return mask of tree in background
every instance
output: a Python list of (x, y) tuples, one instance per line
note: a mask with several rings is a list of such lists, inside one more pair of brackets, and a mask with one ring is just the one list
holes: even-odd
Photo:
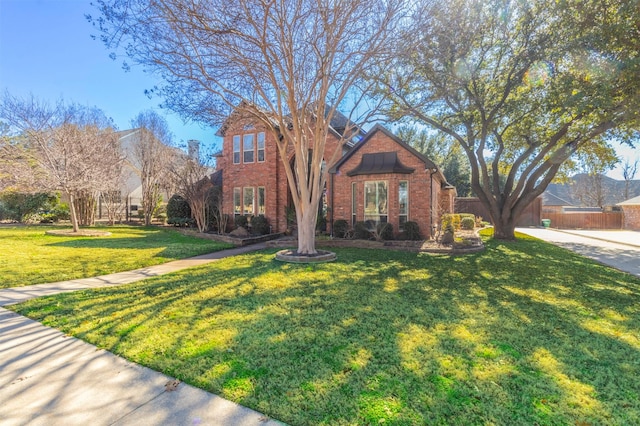
[(59, 100), (54, 107), (41, 102), (33, 97), (21, 99), (5, 93), (0, 102), (0, 119), (10, 126), (12, 138), (6, 139), (3, 148), (3, 157), (11, 159), (11, 178), (22, 191), (51, 192), (60, 191), (68, 197), (72, 225), (74, 233), (79, 231), (76, 200), (86, 195), (99, 193), (118, 171), (123, 159), (119, 148), (118, 139), (111, 122), (102, 111), (73, 104), (66, 104)]
[(638, 168), (638, 158), (632, 163), (628, 158), (623, 165), (622, 172), (623, 170), (623, 178), (625, 183), (624, 196), (624, 200), (628, 200), (630, 197), (630, 187), (631, 181), (633, 181), (636, 175)]
[[(278, 0), (264, 2), (249, 0), (196, 2), (184, 0), (169, 0), (151, 3), (146, 0), (98, 0), (99, 18), (90, 20), (97, 24), (107, 48), (123, 47), (131, 60), (162, 77), (165, 84), (155, 91), (164, 98), (166, 106), (188, 118), (214, 125), (221, 125), (232, 111), (266, 127), (277, 141), (279, 156), (286, 172), (298, 223), (298, 254), (315, 254), (315, 228), (319, 205), (327, 177), (323, 162), (330, 164), (340, 157), (343, 143), (357, 133), (352, 121), (361, 121), (355, 112), (362, 104), (370, 87), (361, 77), (388, 56), (396, 17), (404, 2), (400, 0)], [(340, 106), (349, 108), (351, 121), (336, 150), (326, 153), (326, 142), (332, 120)]]
[(202, 163), (196, 158), (187, 155), (174, 159), (170, 169), (171, 173), (171, 177), (175, 186), (176, 193), (187, 201), (199, 232), (204, 232), (208, 230), (209, 222), (209, 202), (212, 195), (213, 185), (208, 175), (213, 171), (210, 168)]
[(603, 1), (598, 0), (551, 2), (539, 0), (516, 2), (497, 0), (454, 0), (448, 1), (424, 0), (417, 3), (399, 49), (395, 66), (386, 66), (377, 74), (390, 101), (389, 116), (396, 118), (409, 118), (444, 133), (455, 140), (463, 150), (471, 167), (471, 188), (490, 212), (496, 239), (513, 239), (516, 220), (526, 207), (545, 190), (567, 160), (578, 153), (598, 150), (613, 152), (608, 140), (611, 136), (627, 137), (638, 123), (640, 98), (640, 30), (637, 25), (640, 13), (635, 2)]
[(440, 132), (436, 132), (425, 129), (420, 129), (414, 126), (407, 125), (400, 127), (397, 131), (397, 136), (438, 165), (447, 179), (448, 183), (456, 187), (457, 194), (461, 197), (466, 197), (471, 195), (470, 175), (470, 169), (467, 158), (462, 151), (461, 147), (451, 138)]
[(131, 123), (132, 127), (138, 130), (137, 138), (130, 148), (127, 157), (141, 180), (142, 198), (142, 205), (145, 225), (150, 225), (155, 211), (162, 199), (162, 193), (170, 188), (171, 176), (169, 172), (172, 162), (176, 156), (177, 150), (171, 148), (173, 136), (169, 130), (166, 120), (155, 112), (151, 110), (140, 113)]

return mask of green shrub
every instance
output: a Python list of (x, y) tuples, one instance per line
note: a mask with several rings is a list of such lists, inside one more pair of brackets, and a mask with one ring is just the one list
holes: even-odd
[(376, 230), (375, 232), (376, 236), (376, 240), (380, 240), (384, 241), (393, 239), (393, 228), (392, 224), (388, 223), (378, 223), (376, 226)]
[(29, 221), (33, 223), (40, 221), (40, 214), (49, 212), (58, 202), (58, 196), (47, 193), (34, 193), (36, 194), (13, 192), (0, 193), (0, 204), (2, 204), (2, 208), (0, 208), (0, 220), (13, 220), (23, 222)]
[(69, 205), (66, 203), (59, 203), (51, 209), (49, 213), (52, 215), (52, 219), (55, 223), (61, 220), (70, 220), (70, 214)]
[(406, 221), (403, 226), (404, 235), (405, 239), (410, 240), (421, 240), (422, 238), (419, 227), (418, 223), (413, 221)]
[(269, 226), (267, 218), (263, 215), (259, 215), (257, 216), (253, 216), (250, 221), (253, 234), (264, 235), (269, 234), (270, 232)]
[(450, 224), (452, 225), (454, 230), (460, 229), (460, 225), (461, 219), (459, 214), (454, 214), (446, 213), (448, 214), (443, 214), (441, 218), (441, 226), (442, 230), (446, 230), (444, 229)]
[(349, 227), (347, 220), (339, 219), (333, 222), (333, 235), (337, 238), (345, 238), (346, 235)]
[(473, 230), (475, 226), (475, 219), (470, 217), (463, 217), (461, 221), (461, 228), (467, 230)]
[(169, 199), (166, 207), (167, 223), (170, 224), (174, 224), (179, 226), (183, 226), (187, 222), (181, 219), (191, 219), (191, 210), (187, 201), (182, 197), (176, 194)]
[(368, 225), (364, 222), (356, 222), (354, 229), (355, 238), (357, 239), (361, 239), (368, 240), (371, 238), (371, 233), (367, 226)]
[(192, 218), (171, 218), (167, 220), (167, 223), (173, 225), (177, 227), (191, 227), (195, 226), (195, 220)]
[(234, 221), (235, 226), (236, 228), (243, 227), (246, 229), (248, 224), (248, 217), (246, 216), (241, 215), (239, 216), (235, 216)]

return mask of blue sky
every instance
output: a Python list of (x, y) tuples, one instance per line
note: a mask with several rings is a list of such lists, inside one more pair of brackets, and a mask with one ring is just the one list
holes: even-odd
[(13, 95), (24, 96), (31, 94), (38, 98), (52, 103), (61, 98), (67, 101), (98, 107), (111, 117), (120, 130), (131, 128), (130, 121), (141, 111), (153, 109), (165, 116), (177, 143), (194, 138), (208, 145), (221, 142), (214, 134), (215, 130), (195, 123), (185, 124), (178, 115), (159, 108), (162, 99), (145, 97), (144, 91), (153, 87), (159, 81), (138, 67), (126, 73), (122, 68), (122, 59), (109, 59), (109, 52), (99, 40), (93, 40), (90, 35), (98, 33), (85, 18), (85, 14), (98, 15), (88, 0), (0, 0), (0, 92), (7, 90)]
[[(85, 14), (98, 15), (88, 0), (0, 0), (0, 91), (8, 90), (12, 95), (25, 96), (32, 94), (40, 99), (52, 102), (62, 98), (68, 101), (101, 108), (121, 130), (130, 128), (130, 121), (142, 110), (154, 109), (166, 117), (176, 142), (197, 139), (206, 145), (219, 147), (220, 141), (214, 134), (216, 130), (194, 123), (186, 124), (175, 114), (159, 108), (162, 99), (146, 97), (143, 92), (158, 83), (158, 79), (139, 68), (126, 72), (121, 67), (122, 60), (113, 61), (109, 57), (109, 53), (100, 41), (91, 39), (91, 35), (97, 33), (85, 18)], [(640, 158), (640, 150), (617, 146), (620, 158), (633, 160)], [(608, 175), (617, 179), (622, 179), (621, 164)]]

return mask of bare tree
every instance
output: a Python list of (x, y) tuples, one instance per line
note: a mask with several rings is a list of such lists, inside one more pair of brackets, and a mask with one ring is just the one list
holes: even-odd
[(133, 127), (139, 129), (135, 142), (129, 149), (127, 156), (133, 166), (141, 181), (142, 197), (142, 203), (145, 225), (150, 225), (155, 210), (161, 199), (163, 190), (167, 188), (170, 180), (169, 167), (177, 151), (171, 148), (172, 142), (172, 136), (165, 119), (153, 111), (147, 111), (139, 114), (131, 123)]
[(638, 159), (631, 163), (630, 159), (626, 159), (623, 165), (622, 171), (623, 173), (623, 178), (625, 182), (625, 195), (624, 200), (628, 200), (630, 197), (630, 185), (631, 181), (635, 178), (638, 168)]
[(84, 195), (97, 193), (102, 189), (105, 182), (122, 161), (117, 138), (111, 122), (100, 110), (71, 104), (65, 104), (61, 101), (52, 107), (33, 98), (21, 99), (5, 93), (0, 104), (0, 116), (11, 128), (17, 137), (6, 152), (12, 159), (12, 179), (25, 190), (61, 191), (68, 196), (73, 229), (75, 233), (79, 231), (76, 200)]
[(136, 63), (161, 75), (166, 84), (155, 91), (166, 99), (166, 105), (186, 117), (214, 125), (221, 124), (233, 110), (263, 125), (273, 133), (277, 141), (279, 154), (288, 179), (298, 223), (298, 254), (315, 254), (315, 229), (318, 207), (328, 172), (322, 168), (323, 160), (329, 165), (341, 156), (343, 142), (353, 136), (354, 129), (348, 129), (334, 150), (326, 152), (330, 123), (339, 106), (349, 108), (352, 121), (362, 121), (356, 112), (365, 100), (368, 89), (360, 78), (372, 69), (373, 63), (385, 60), (396, 18), (404, 4), (402, 0), (288, 0), (260, 1), (250, 0), (193, 2), (185, 0), (166, 0), (150, 2), (144, 0), (97, 0), (101, 17), (93, 20), (102, 32), (102, 38), (108, 48), (124, 47), (128, 56)]
[(177, 194), (181, 196), (187, 201), (199, 232), (204, 232), (208, 230), (209, 216), (209, 200), (212, 195), (213, 185), (207, 174), (211, 171), (207, 166), (202, 164), (195, 158), (184, 156), (175, 159), (170, 169)]
[(228, 224), (229, 216), (228, 214), (224, 213), (223, 206), (223, 197), (222, 190), (221, 186), (214, 185), (211, 196), (212, 203), (210, 205), (211, 209), (210, 214), (217, 229), (217, 233), (221, 234), (225, 233)]

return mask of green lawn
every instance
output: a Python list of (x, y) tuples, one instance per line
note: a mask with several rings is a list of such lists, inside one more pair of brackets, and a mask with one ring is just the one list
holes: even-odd
[(11, 309), (135, 361), (294, 425), (317, 424), (469, 425), (474, 424), (525, 425), (619, 425), (640, 424), (640, 280), (559, 248), (522, 235), (514, 244), (488, 240), (486, 252), (456, 257), (408, 253), (385, 250), (337, 249), (338, 262), (312, 266), (283, 264), (273, 260), (273, 251), (247, 254), (208, 265), (122, 287), (80, 292), (33, 300)]
[(231, 246), (209, 240), (190, 237), (171, 229), (153, 227), (149, 228), (123, 226), (100, 228), (113, 233), (107, 237), (67, 237), (46, 235), (45, 232), (53, 227), (34, 226), (30, 227), (0, 227), (0, 288), (4, 288), (96, 276), (130, 270), (215, 251)]

